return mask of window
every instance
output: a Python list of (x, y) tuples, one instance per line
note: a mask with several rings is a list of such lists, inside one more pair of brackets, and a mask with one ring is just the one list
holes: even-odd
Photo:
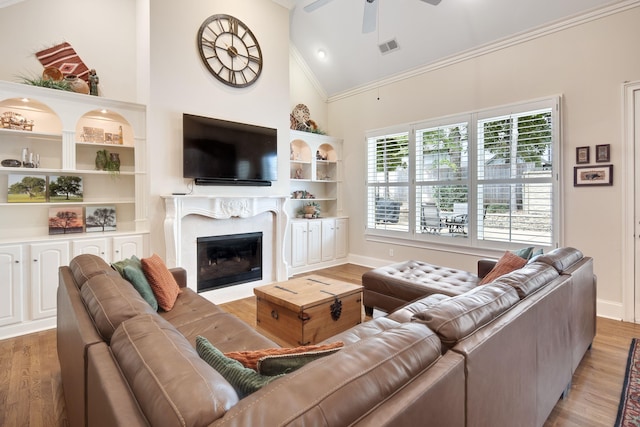
[(482, 247), (501, 248), (516, 244), (529, 243), (550, 248), (558, 243), (557, 219), (559, 215), (557, 174), (559, 145), (558, 98), (540, 101), (423, 122), (368, 135), (367, 214), (367, 234), (372, 235)]

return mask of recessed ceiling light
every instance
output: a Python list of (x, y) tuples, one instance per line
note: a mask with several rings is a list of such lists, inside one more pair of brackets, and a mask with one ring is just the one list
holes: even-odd
[(326, 53), (323, 49), (319, 49), (317, 52), (317, 54), (318, 58), (322, 60), (326, 58), (327, 54)]
[(100, 112), (103, 114), (106, 114), (108, 111), (106, 109), (102, 109)]
[(29, 101), (29, 99), (27, 98), (22, 98), (22, 102), (28, 103)]

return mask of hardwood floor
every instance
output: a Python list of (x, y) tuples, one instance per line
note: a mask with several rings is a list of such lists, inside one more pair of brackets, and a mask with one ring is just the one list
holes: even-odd
[[(41, 427), (68, 426), (65, 410), (57, 355), (55, 329), (0, 341), (0, 426), (28, 426)], [(544, 427), (591, 427), (612, 426), (615, 420), (631, 338), (640, 337), (640, 325), (598, 318), (597, 333), (592, 349), (587, 353), (574, 375), (570, 393), (567, 399), (559, 401)], [(226, 310), (236, 315), (255, 328), (255, 298), (248, 298), (220, 305)], [(358, 284), (362, 274), (367, 268), (352, 265), (345, 265), (313, 272)]]

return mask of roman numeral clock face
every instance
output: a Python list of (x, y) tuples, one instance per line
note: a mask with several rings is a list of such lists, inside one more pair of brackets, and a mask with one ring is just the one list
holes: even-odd
[(254, 83), (258, 78), (262, 70), (262, 52), (255, 36), (247, 26), (235, 17), (223, 14), (217, 14), (206, 19), (200, 27), (197, 40), (200, 55), (203, 62), (211, 73), (220, 81), (232, 87), (245, 87)]

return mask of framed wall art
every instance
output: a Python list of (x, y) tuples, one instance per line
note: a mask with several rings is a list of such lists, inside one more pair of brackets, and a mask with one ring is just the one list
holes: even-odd
[(604, 144), (600, 145), (596, 145), (596, 162), (609, 162), (610, 160), (610, 144)]
[(574, 167), (574, 187), (585, 186), (609, 186), (613, 185), (613, 165), (598, 165), (596, 166), (578, 166)]
[(576, 150), (576, 164), (588, 164), (590, 161), (590, 147), (588, 146), (585, 146), (581, 147), (577, 147)]
[(77, 176), (50, 176), (48, 187), (49, 202), (65, 202), (77, 203), (83, 201), (83, 182), (81, 177)]
[(82, 233), (84, 230), (84, 224), (83, 207), (53, 207), (49, 209), (49, 217), (48, 221), (49, 227), (49, 234), (52, 235), (76, 233)]
[(108, 206), (94, 206), (85, 208), (85, 216), (86, 232), (97, 232), (116, 231), (116, 209), (115, 205), (110, 205)]
[(8, 180), (7, 203), (42, 203), (47, 201), (46, 196), (46, 176), (37, 176), (18, 174), (8, 174)]

